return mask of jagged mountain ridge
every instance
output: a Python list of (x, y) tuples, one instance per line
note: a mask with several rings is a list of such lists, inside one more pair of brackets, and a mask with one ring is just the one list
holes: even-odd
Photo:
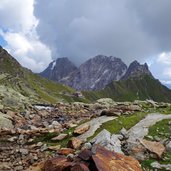
[[(65, 66), (65, 58), (60, 58), (61, 60), (63, 59), (62, 65), (60, 65), (58, 58), (57, 60), (53, 62), (53, 63), (57, 64), (52, 68), (52, 64), (44, 71), (40, 74), (43, 76), (48, 74), (46, 73), (51, 73), (48, 75), (53, 75), (53, 77), (49, 76), (50, 77), (46, 76), (44, 77), (57, 81), (74, 88), (74, 89), (81, 90), (99, 90), (105, 88), (105, 86), (109, 84), (113, 81), (117, 81), (127, 79), (131, 77), (138, 77), (142, 75), (148, 75), (152, 76), (151, 72), (150, 72), (146, 63), (143, 65), (139, 64), (137, 61), (133, 61), (130, 65), (129, 67), (120, 59), (112, 56), (108, 57), (103, 55), (99, 55), (87, 60), (87, 61), (80, 65), (80, 67), (76, 69), (76, 67), (67, 74), (62, 78), (62, 77), (59, 73), (67, 66), (71, 67), (67, 62)], [(53, 73), (57, 73), (54, 76)]]

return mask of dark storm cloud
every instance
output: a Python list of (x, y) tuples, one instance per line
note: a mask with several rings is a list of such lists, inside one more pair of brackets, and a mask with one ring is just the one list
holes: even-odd
[(39, 21), (37, 32), (40, 37), (40, 40), (51, 48), (54, 58), (65, 56), (70, 57), (75, 63), (79, 63), (98, 54), (111, 55), (119, 57), (128, 63), (135, 59), (142, 61), (147, 58), (162, 52), (171, 50), (171, 24), (170, 20), (171, 12), (170, 8), (171, 4), (171, 0), (145, 0), (141, 1), (135, 0), (64, 0), (36, 0), (34, 11), (36, 17)]

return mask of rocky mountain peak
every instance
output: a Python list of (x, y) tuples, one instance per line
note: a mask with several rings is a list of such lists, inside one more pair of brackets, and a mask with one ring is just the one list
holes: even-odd
[(129, 78), (135, 78), (135, 77), (137, 78), (143, 75), (148, 75), (152, 76), (151, 72), (149, 70), (147, 63), (143, 64), (141, 64), (135, 60), (135, 61), (132, 62), (129, 66), (127, 71), (123, 77), (121, 78), (125, 80)]
[(77, 68), (67, 57), (61, 57), (63, 58), (58, 58), (49, 64), (48, 68), (46, 69), (41, 73), (39, 74), (45, 77), (55, 81), (59, 81), (63, 78), (67, 76), (72, 72), (78, 69)]
[(73, 87), (78, 90), (91, 90), (102, 89), (108, 84), (114, 80), (119, 80), (125, 73), (127, 69), (127, 66), (123, 63), (121, 59), (114, 57), (110, 56), (110, 57), (102, 55), (98, 55), (93, 58), (90, 59), (81, 65), (80, 66), (77, 71), (76, 71), (67, 78), (61, 80), (63, 83), (72, 87)]

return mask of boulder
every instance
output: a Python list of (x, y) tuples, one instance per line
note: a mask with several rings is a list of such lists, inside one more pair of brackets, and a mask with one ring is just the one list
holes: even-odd
[(96, 150), (96, 154), (92, 156), (92, 158), (95, 164), (95, 167), (100, 171), (119, 171), (117, 170), (124, 171), (142, 171), (141, 167), (138, 161), (135, 159), (131, 157), (121, 154), (109, 151), (104, 148), (100, 146), (97, 146)]
[(9, 129), (13, 129), (14, 127), (13, 123), (12, 122), (12, 118), (8, 115), (4, 114), (0, 112), (0, 129), (5, 129), (3, 128)]
[(77, 164), (71, 168), (71, 171), (90, 171), (88, 167), (83, 163), (79, 163)]
[(146, 149), (155, 154), (160, 158), (161, 158), (163, 153), (164, 153), (165, 149), (164, 145), (159, 142), (154, 141), (150, 141), (143, 139), (144, 140), (140, 140), (140, 142)]
[(73, 162), (70, 162), (67, 160), (68, 159), (62, 156), (58, 156), (58, 157), (47, 160), (44, 165), (43, 170), (46, 171), (63, 171), (68, 169), (69, 171), (69, 167), (70, 168), (75, 165), (74, 164)]
[(86, 124), (83, 124), (76, 128), (74, 131), (75, 134), (82, 134), (87, 131), (89, 130), (90, 126), (88, 123), (84, 123)]
[(104, 130), (99, 133), (95, 138), (93, 138), (91, 142), (95, 145), (98, 144), (102, 146), (111, 151), (117, 152), (119, 153), (123, 153), (121, 149), (121, 141), (119, 139), (119, 135), (115, 135), (114, 133), (111, 137), (110, 131), (109, 133), (108, 131), (104, 129)]
[(72, 138), (68, 141), (67, 147), (75, 149), (79, 149), (82, 143), (84, 143), (79, 139), (74, 137)]

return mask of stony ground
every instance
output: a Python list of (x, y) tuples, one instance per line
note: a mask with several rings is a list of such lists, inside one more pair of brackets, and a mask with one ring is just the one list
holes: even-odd
[[(60, 103), (52, 106), (41, 105), (37, 106), (27, 106), (24, 111), (15, 111), (9, 108), (1, 109), (0, 118), (0, 171), (12, 170), (16, 171), (23, 170), (32, 170), (39, 170), (50, 171), (50, 166), (51, 166), (59, 170), (65, 166), (69, 167), (72, 170), (80, 168), (85, 168), (88, 170), (96, 169), (97, 171), (102, 166), (98, 163), (101, 163), (100, 158), (110, 161), (109, 156), (116, 155), (122, 160), (123, 169), (128, 168), (136, 170), (141, 170), (137, 160), (140, 162), (144, 161), (149, 158), (162, 158), (163, 153), (170, 148), (169, 144), (170, 142), (168, 138), (165, 142), (160, 141), (159, 142), (146, 140), (144, 138), (148, 133), (148, 128), (157, 122), (162, 120), (171, 118), (171, 115), (167, 115), (154, 113), (146, 116), (146, 114), (156, 111), (163, 113), (169, 113), (171, 108), (169, 103), (158, 103), (151, 101), (119, 102), (115, 102), (110, 99), (99, 99), (96, 103), (92, 104), (77, 103), (67, 104)], [(127, 131), (125, 128), (119, 129), (118, 133), (112, 131), (111, 127), (117, 127), (117, 124), (110, 125), (106, 124), (114, 121), (120, 123), (120, 118), (131, 118), (132, 115), (135, 116), (137, 124)], [(137, 112), (144, 113), (145, 118), (139, 121), (136, 117)], [(113, 164), (111, 167), (116, 170), (116, 166), (121, 167), (118, 162), (112, 159)], [(169, 164), (165, 167), (154, 164), (154, 168), (159, 167), (166, 169), (169, 169)], [(104, 166), (103, 170), (112, 170), (107, 163)], [(94, 138), (92, 136), (97, 134), (101, 127), (105, 129)], [(130, 159), (130, 165), (126, 165), (126, 160)], [(135, 157), (127, 159), (125, 155)], [(55, 163), (63, 163), (63, 166), (59, 165), (55, 165)], [(160, 146), (160, 150), (156, 149)], [(88, 159), (84, 158), (88, 155)], [(110, 152), (117, 152), (116, 154)], [(93, 162), (95, 165), (91, 166)], [(48, 162), (43, 162), (47, 160)]]

